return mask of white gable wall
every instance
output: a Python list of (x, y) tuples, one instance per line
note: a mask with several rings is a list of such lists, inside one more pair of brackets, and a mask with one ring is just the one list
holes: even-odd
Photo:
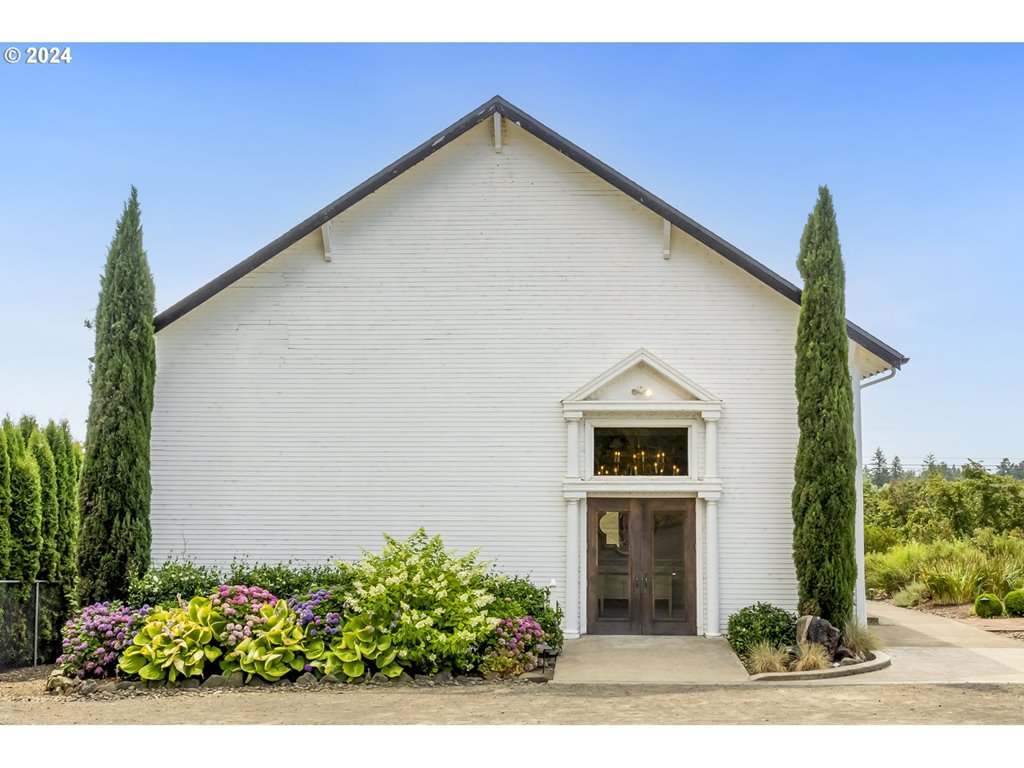
[(673, 230), (671, 259), (662, 258), (662, 219), (506, 120), (501, 154), (495, 152), (489, 123), (481, 124), (344, 213), (332, 222), (333, 260), (325, 262), (320, 232), (309, 235), (160, 332), (153, 438), (153, 560), (184, 554), (211, 564), (243, 556), (263, 561), (355, 559), (361, 546), (378, 550), (383, 531), (401, 538), (422, 525), (461, 552), (478, 546), (505, 571), (526, 573), (542, 584), (555, 578), (564, 597), (566, 540), (563, 483), (567, 437), (559, 401), (641, 346), (716, 395), (724, 403), (719, 427), (721, 619), (757, 599), (795, 608), (789, 504), (797, 431), (793, 373), (798, 306), (684, 234)]

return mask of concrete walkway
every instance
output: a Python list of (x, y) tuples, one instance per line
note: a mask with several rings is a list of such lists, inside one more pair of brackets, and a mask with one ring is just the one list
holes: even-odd
[(556, 663), (553, 684), (597, 684), (601, 683), (683, 685), (851, 685), (929, 683), (1024, 683), (1024, 643), (938, 616), (871, 601), (868, 605), (868, 615), (878, 619), (876, 629), (882, 640), (882, 649), (892, 657), (892, 666), (865, 674), (823, 680), (752, 682), (724, 638), (646, 636), (586, 636), (567, 641)]
[(725, 638), (662, 636), (616, 636), (584, 635), (578, 639), (565, 641), (564, 648), (558, 658), (552, 683), (563, 684), (619, 683), (677, 685), (714, 685), (746, 683), (749, 676)]

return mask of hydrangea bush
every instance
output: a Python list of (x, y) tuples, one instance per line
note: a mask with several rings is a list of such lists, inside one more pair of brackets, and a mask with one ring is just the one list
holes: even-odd
[(277, 604), (278, 598), (263, 588), (245, 585), (227, 585), (221, 584), (210, 597), (211, 604), (214, 615), (212, 625), (216, 639), (229, 648), (236, 646), (244, 638), (251, 637), (256, 629), (267, 621), (261, 613), (263, 606)]
[(320, 588), (312, 588), (303, 596), (296, 595), (289, 599), (288, 605), (298, 616), (300, 625), (305, 628), (308, 635), (314, 637), (319, 635), (334, 636), (341, 632), (342, 621), (347, 605), (345, 596), (330, 589)]
[(539, 624), (530, 616), (501, 619), (494, 631), (494, 646), (485, 658), (481, 666), (486, 671), (492, 671), (504, 676), (521, 673), (535, 669), (538, 663), (539, 651), (538, 647), (545, 639), (545, 633)]
[(64, 674), (81, 678), (103, 678), (115, 675), (119, 656), (143, 625), (151, 609), (147, 604), (136, 610), (117, 601), (98, 603), (87, 606), (76, 616), (65, 623), (63, 630), (63, 654), (56, 660)]
[(396, 663), (414, 672), (431, 674), (443, 668), (459, 671), (470, 671), (479, 664), (488, 636), (500, 620), (488, 615), (486, 608), (495, 598), (481, 586), (489, 564), (476, 562), (476, 551), (457, 558), (445, 550), (439, 536), (429, 537), (422, 527), (404, 542), (385, 535), (386, 544), (380, 554), (365, 553), (359, 562), (346, 566), (352, 585), (348, 603), (352, 613), (365, 618), (376, 643), (386, 639), (398, 649)]

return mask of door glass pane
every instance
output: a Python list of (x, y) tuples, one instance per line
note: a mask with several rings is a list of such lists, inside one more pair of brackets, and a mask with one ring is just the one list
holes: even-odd
[(684, 520), (683, 515), (677, 513), (655, 512), (653, 516), (652, 545), (653, 561), (652, 587), (653, 613), (655, 619), (684, 619)]
[(597, 543), (597, 566), (598, 582), (597, 587), (598, 619), (630, 619), (628, 510), (619, 511), (602, 512), (598, 520)]

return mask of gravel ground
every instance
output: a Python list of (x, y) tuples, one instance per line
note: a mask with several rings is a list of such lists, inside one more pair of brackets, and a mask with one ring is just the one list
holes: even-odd
[(329, 724), (337, 725), (590, 724), (702, 725), (723, 724), (1024, 724), (1024, 686), (998, 685), (867, 685), (805, 688), (754, 684), (729, 687), (614, 686), (610, 685), (574, 686), (530, 683), (525, 681), (480, 681), (460, 684), (393, 686), (333, 686), (307, 690), (292, 688), (138, 691), (84, 697), (49, 695), (43, 691), (50, 668), (15, 670), (0, 675), (0, 724), (216, 725)]

